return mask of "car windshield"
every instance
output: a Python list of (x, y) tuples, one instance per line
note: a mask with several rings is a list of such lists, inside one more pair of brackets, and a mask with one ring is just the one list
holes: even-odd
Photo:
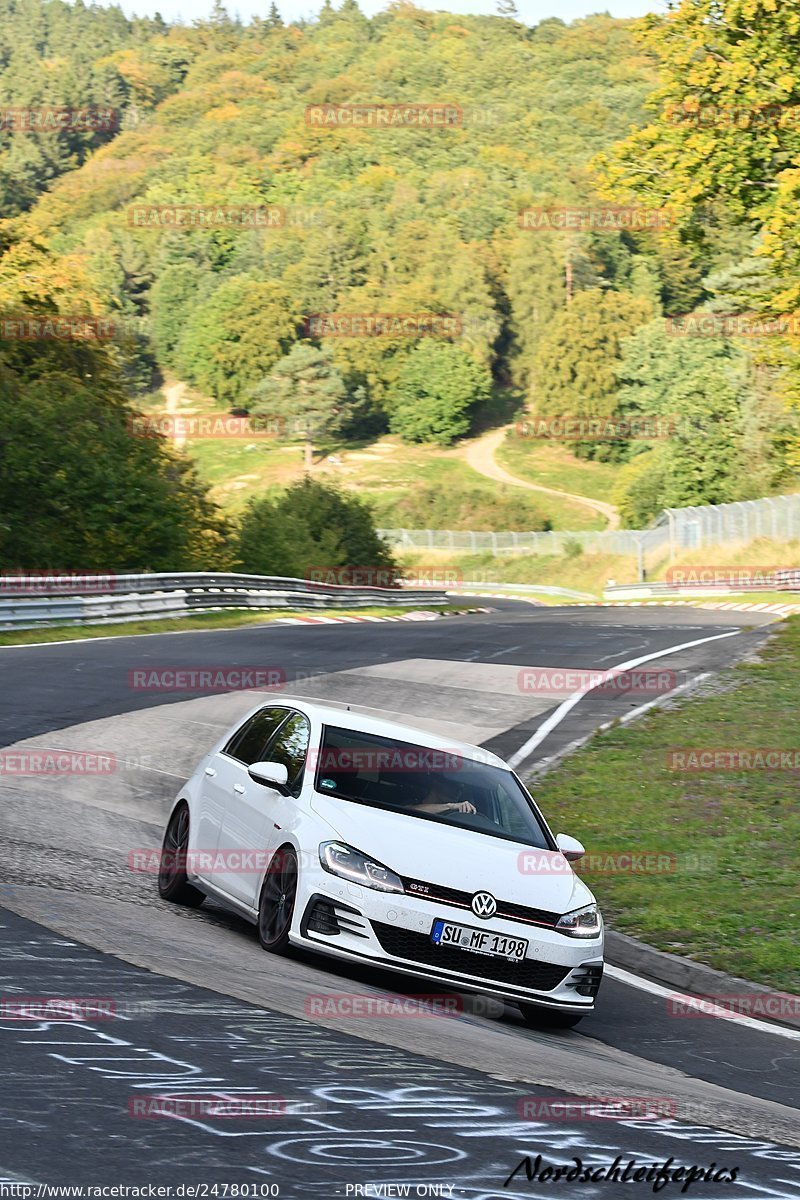
[(354, 730), (328, 726), (324, 730), (316, 768), (315, 789), (324, 795), (425, 820), (433, 821), (544, 849), (554, 849), (554, 845), (541, 822), (527, 792), (509, 770), (466, 758), (458, 754)]

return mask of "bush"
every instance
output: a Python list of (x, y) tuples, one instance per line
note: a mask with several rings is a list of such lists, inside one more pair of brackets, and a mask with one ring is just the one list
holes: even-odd
[(541, 513), (535, 502), (525, 496), (519, 496), (519, 490), (498, 485), (497, 490), (454, 487), (445, 480), (441, 485), (418, 487), (399, 500), (393, 509), (392, 522), (402, 527), (486, 531), (541, 531), (550, 529), (550, 523)]
[(251, 501), (241, 520), (235, 552), (241, 569), (247, 573), (301, 577), (314, 568), (324, 571), (344, 567), (376, 567), (390, 572), (396, 567), (391, 552), (375, 531), (371, 510), (358, 497), (347, 495), (331, 485), (306, 477), (279, 496)]

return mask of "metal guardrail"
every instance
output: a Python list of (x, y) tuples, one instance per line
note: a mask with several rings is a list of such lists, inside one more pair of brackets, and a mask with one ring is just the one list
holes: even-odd
[(447, 588), (449, 593), (456, 596), (460, 593), (478, 595), (484, 592), (492, 594), (513, 592), (522, 595), (533, 594), (539, 594), (587, 600), (593, 600), (597, 598), (594, 594), (550, 585), (508, 583), (499, 581), (489, 582), (475, 582), (468, 580), (463, 580), (456, 584), (448, 583)]
[(693, 596), (709, 598), (752, 593), (756, 596), (760, 593), (789, 592), (800, 591), (800, 569), (788, 569), (775, 572), (773, 579), (755, 582), (730, 582), (708, 583), (692, 582), (672, 583), (660, 582), (607, 586), (603, 593), (604, 599), (686, 598)]
[(52, 584), (40, 576), (3, 576), (0, 580), (0, 629), (24, 629), (50, 625), (109, 624), (141, 618), (162, 618), (185, 616), (201, 611), (219, 611), (229, 609), (269, 609), (392, 606), (408, 608), (425, 604), (443, 605), (448, 603), (444, 588), (409, 589), (343, 586), (283, 577), (252, 576), (243, 574), (181, 572), (173, 574), (155, 574), (106, 576), (88, 575), (70, 577), (83, 580), (83, 585), (69, 585), (67, 576), (51, 576)]

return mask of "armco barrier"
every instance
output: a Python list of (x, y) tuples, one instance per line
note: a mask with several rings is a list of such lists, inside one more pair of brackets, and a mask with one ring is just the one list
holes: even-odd
[(452, 595), (457, 595), (461, 593), (468, 595), (480, 595), (485, 592), (489, 596), (500, 593), (524, 596), (529, 595), (534, 596), (538, 594), (557, 597), (586, 600), (596, 600), (595, 594), (550, 585), (506, 583), (501, 581), (485, 582), (476, 582), (465, 579), (456, 584), (448, 582), (448, 592)]
[(44, 625), (105, 624), (141, 618), (162, 618), (184, 616), (201, 611), (218, 611), (226, 609), (359, 608), (374, 606), (412, 607), (427, 604), (439, 605), (448, 603), (444, 588), (406, 589), (343, 586), (282, 577), (253, 576), (244, 574), (183, 572), (171, 574), (120, 575), (108, 578), (107, 591), (65, 593), (55, 586), (50, 593), (42, 582), (26, 588), (26, 577), (3, 576), (0, 588), (0, 629), (26, 629)]
[(751, 593), (756, 597), (760, 593), (767, 593), (800, 591), (800, 570), (796, 569), (777, 570), (772, 581), (734, 583), (702, 584), (693, 582), (673, 583), (660, 582), (606, 586), (602, 597), (609, 600), (675, 598), (710, 598)]

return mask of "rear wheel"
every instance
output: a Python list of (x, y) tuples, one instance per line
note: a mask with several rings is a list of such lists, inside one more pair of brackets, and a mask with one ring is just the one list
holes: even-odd
[(262, 889), (259, 907), (258, 934), (262, 947), (269, 952), (280, 954), (285, 952), (289, 944), (289, 933), (295, 906), (298, 878), (298, 864), (295, 852), (290, 848), (284, 848), (276, 852), (271, 860)]
[(548, 1009), (532, 1004), (520, 1003), (519, 1006), (526, 1024), (531, 1028), (543, 1030), (552, 1029), (568, 1029), (573, 1028), (583, 1019), (584, 1013), (561, 1012)]
[(188, 882), (185, 868), (189, 841), (189, 807), (184, 803), (176, 808), (168, 823), (162, 848), (158, 879), (158, 888), (160, 896), (169, 901), (191, 907), (199, 907), (205, 899), (205, 894)]

